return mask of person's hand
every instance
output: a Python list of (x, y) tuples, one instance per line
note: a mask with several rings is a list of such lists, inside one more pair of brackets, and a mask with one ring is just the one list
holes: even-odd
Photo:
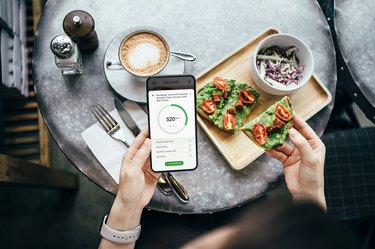
[(160, 174), (153, 172), (150, 167), (150, 161), (149, 157), (151, 148), (151, 141), (148, 137), (148, 130), (144, 129), (135, 139), (124, 156), (122, 162), (118, 191), (109, 216), (107, 224), (114, 229), (124, 230), (131, 229), (139, 225), (141, 214), (144, 207), (148, 204), (154, 193), (158, 179)]
[[(118, 191), (107, 220), (107, 225), (113, 229), (123, 231), (132, 229), (136, 227), (140, 224), (140, 220), (143, 208), (148, 204), (153, 195), (160, 174), (153, 172), (150, 167), (150, 161), (149, 157), (151, 149), (151, 141), (148, 137), (148, 130), (144, 129), (135, 139), (123, 157), (122, 161)], [(99, 248), (114, 248), (133, 249), (135, 243), (123, 244), (115, 244), (102, 238)]]
[(323, 143), (317, 135), (308, 124), (295, 113), (294, 114), (293, 123), (295, 128), (291, 128), (289, 132), (289, 137), (294, 146), (286, 143), (275, 149), (266, 151), (266, 154), (278, 160), (283, 164), (286, 183), (293, 199), (308, 199), (316, 201), (326, 210), (326, 203), (324, 193), (324, 173), (325, 147)]

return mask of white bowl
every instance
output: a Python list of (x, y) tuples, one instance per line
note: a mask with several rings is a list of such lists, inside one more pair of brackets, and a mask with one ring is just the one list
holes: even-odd
[[(291, 93), (304, 86), (308, 81), (313, 73), (314, 63), (312, 52), (304, 42), (294, 36), (286, 34), (276, 34), (267, 37), (260, 42), (257, 46), (255, 50), (251, 59), (251, 71), (252, 77), (257, 86), (264, 91), (270, 94), (275, 95), (286, 95)], [(271, 85), (262, 78), (257, 67), (256, 62), (256, 57), (262, 48), (269, 45), (276, 45), (283, 49), (286, 49), (292, 46), (298, 47), (298, 51), (295, 52), (296, 57), (299, 59), (299, 66), (304, 66), (304, 70), (302, 72), (302, 78), (298, 82), (298, 84), (291, 84), (287, 86), (280, 85)]]

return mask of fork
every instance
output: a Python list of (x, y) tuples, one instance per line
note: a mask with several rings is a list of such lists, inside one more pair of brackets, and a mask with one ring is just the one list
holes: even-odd
[[(92, 108), (91, 110), (96, 119), (100, 124), (109, 136), (118, 141), (123, 143), (124, 145), (128, 147), (130, 146), (124, 139), (122, 135), (123, 133), (122, 129), (116, 120), (99, 104), (98, 105)], [(164, 179), (160, 177), (157, 182), (157, 186), (162, 193), (166, 195), (170, 195), (172, 192), (172, 190), (169, 185)]]
[(130, 146), (124, 139), (122, 135), (123, 133), (122, 129), (116, 120), (99, 104), (90, 110), (92, 111), (92, 112), (95, 117), (100, 124), (106, 132), (109, 135), (114, 139), (123, 143), (128, 147)]

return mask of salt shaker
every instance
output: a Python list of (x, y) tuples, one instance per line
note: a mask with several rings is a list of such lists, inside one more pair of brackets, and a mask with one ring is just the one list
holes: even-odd
[(68, 36), (63, 35), (59, 35), (53, 38), (51, 42), (50, 47), (55, 56), (55, 62), (57, 66), (61, 71), (63, 75), (76, 74), (81, 74), (83, 70), (81, 54), (77, 46)]
[(95, 24), (94, 20), (90, 14), (82, 10), (74, 10), (66, 15), (63, 21), (63, 28), (65, 32), (73, 41), (77, 43), (78, 47), (82, 53), (90, 53), (94, 51), (98, 48), (99, 44), (98, 38), (97, 34), (95, 30)]

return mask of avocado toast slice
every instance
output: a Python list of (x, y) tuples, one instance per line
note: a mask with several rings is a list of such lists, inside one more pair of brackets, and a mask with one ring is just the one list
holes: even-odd
[(245, 123), (246, 119), (252, 110), (256, 103), (258, 99), (259, 95), (252, 87), (245, 83), (239, 83), (234, 85), (228, 100), (225, 105), (222, 109), (214, 123), (218, 127), (223, 130), (229, 132), (236, 133), (239, 129)]
[(280, 146), (285, 143), (288, 133), (293, 123), (293, 110), (289, 99), (286, 95), (285, 97), (271, 106), (264, 112), (250, 122), (243, 126), (241, 129), (255, 144), (265, 149), (271, 149)]
[(226, 103), (227, 99), (229, 96), (233, 86), (235, 84), (235, 80), (223, 79), (219, 77), (215, 77), (214, 81), (208, 83), (201, 89), (198, 92), (196, 100), (196, 108), (198, 113), (203, 117), (212, 122), (214, 122), (219, 114), (221, 110)]

